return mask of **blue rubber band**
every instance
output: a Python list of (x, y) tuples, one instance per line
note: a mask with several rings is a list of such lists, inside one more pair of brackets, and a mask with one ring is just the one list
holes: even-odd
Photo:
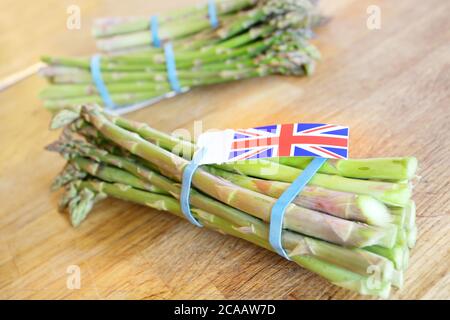
[(160, 48), (161, 46), (161, 41), (159, 37), (159, 27), (158, 18), (155, 14), (154, 16), (151, 16), (150, 22), (150, 26), (152, 37), (152, 42), (154, 47)]
[(171, 43), (167, 43), (164, 45), (164, 49), (168, 79), (172, 89), (176, 92), (181, 92), (181, 88), (178, 80), (176, 68), (175, 58), (172, 45)]
[(213, 27), (211, 28), (217, 28), (219, 24), (217, 14), (216, 5), (215, 0), (208, 0), (208, 14), (211, 26)]
[(191, 161), (184, 169), (182, 177), (182, 182), (180, 200), (181, 208), (182, 212), (187, 219), (193, 224), (199, 227), (203, 227), (203, 225), (193, 217), (190, 208), (190, 192), (192, 181), (193, 176), (195, 172), (200, 165), (201, 160), (207, 149), (201, 149), (195, 153)]
[(97, 54), (93, 56), (92, 55), (90, 62), (90, 67), (92, 79), (101, 97), (106, 108), (111, 109), (113, 109), (115, 106), (110, 96), (106, 86), (103, 80), (100, 67), (100, 64), (101, 56)]
[(283, 222), (286, 209), (295, 198), (303, 189), (320, 168), (328, 159), (316, 157), (311, 162), (295, 180), (283, 193), (274, 204), (271, 211), (271, 216), (269, 230), (269, 241), (274, 250), (280, 255), (289, 260), (291, 260), (283, 248), (282, 243), (282, 236)]

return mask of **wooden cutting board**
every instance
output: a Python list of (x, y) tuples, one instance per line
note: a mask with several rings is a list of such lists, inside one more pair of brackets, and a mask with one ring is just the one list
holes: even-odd
[[(315, 42), (324, 55), (315, 74), (309, 78), (270, 77), (202, 88), (129, 115), (167, 132), (182, 128), (197, 132), (211, 128), (245, 127), (281, 122), (318, 122), (346, 124), (351, 127), (351, 157), (402, 156), (415, 155), (420, 161), (420, 178), (413, 197), (417, 202), (419, 237), (412, 254), (404, 288), (393, 292), (392, 299), (450, 299), (449, 253), (450, 233), (449, 147), (450, 135), (450, 2), (441, 0), (419, 1), (331, 0), (321, 2), (325, 12), (332, 16), (330, 22), (319, 30)], [(48, 191), (52, 180), (65, 163), (58, 155), (43, 151), (44, 146), (56, 139), (59, 133), (47, 130), (50, 116), (42, 107), (36, 93), (45, 86), (45, 81), (34, 76), (0, 93), (0, 298), (90, 298), (164, 299), (207, 298), (356, 299), (366, 298), (335, 286), (274, 254), (237, 239), (193, 226), (171, 215), (116, 200), (108, 200), (98, 205), (81, 227), (75, 229), (70, 226), (67, 215), (56, 211), (59, 194)], [(31, 3), (22, 1), (1, 1), (0, 20), (3, 24), (0, 36), (1, 57), (0, 78), (34, 64), (42, 54), (88, 54), (94, 49), (89, 27), (94, 16), (154, 13), (197, 2), (193, 0), (156, 2), (152, 1), (103, 2), (71, 1), (81, 7), (82, 25), (81, 30), (66, 30), (67, 2), (47, 0)], [(381, 8), (381, 30), (369, 30), (366, 25), (370, 4)], [(70, 289), (70, 276), (76, 269), (81, 273), (80, 289)]]

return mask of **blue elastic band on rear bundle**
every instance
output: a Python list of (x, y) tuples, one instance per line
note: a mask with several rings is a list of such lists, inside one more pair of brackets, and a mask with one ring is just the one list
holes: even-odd
[(291, 260), (283, 248), (282, 243), (282, 236), (283, 222), (286, 209), (303, 189), (320, 168), (328, 159), (316, 157), (311, 162), (295, 180), (283, 193), (278, 199), (272, 207), (269, 230), (269, 241), (274, 250), (280, 255), (289, 260)]
[(167, 43), (164, 45), (164, 49), (168, 79), (172, 89), (176, 92), (181, 92), (181, 88), (178, 80), (176, 68), (175, 58), (172, 45), (171, 43)]
[(195, 172), (200, 165), (202, 159), (207, 149), (201, 149), (194, 153), (192, 160), (184, 169), (182, 177), (182, 182), (180, 198), (181, 210), (185, 217), (193, 224), (199, 227), (204, 227), (201, 223), (194, 218), (190, 209), (190, 192), (192, 181), (193, 176)]
[(152, 42), (154, 47), (160, 48), (161, 46), (161, 42), (159, 36), (159, 27), (158, 18), (155, 14), (154, 16), (151, 16), (150, 22), (150, 26), (152, 38)]
[(214, 0), (208, 0), (208, 14), (211, 26), (213, 27), (211, 28), (217, 28), (219, 24), (217, 15), (216, 4)]
[(97, 54), (97, 55), (92, 56), (90, 62), (90, 67), (92, 79), (102, 99), (106, 109), (112, 109), (116, 106), (115, 105), (111, 98), (106, 86), (103, 80), (101, 72), (100, 65), (101, 56)]

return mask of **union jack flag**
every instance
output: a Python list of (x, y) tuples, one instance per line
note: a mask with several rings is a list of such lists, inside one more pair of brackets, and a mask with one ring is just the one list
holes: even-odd
[(344, 159), (348, 157), (348, 148), (349, 128), (344, 126), (325, 124), (310, 124), (298, 123), (296, 124), (282, 124), (265, 126), (247, 129), (241, 129), (235, 130), (228, 159), (227, 161), (235, 161), (242, 160), (274, 157), (297, 156), (308, 156), (329, 158)]

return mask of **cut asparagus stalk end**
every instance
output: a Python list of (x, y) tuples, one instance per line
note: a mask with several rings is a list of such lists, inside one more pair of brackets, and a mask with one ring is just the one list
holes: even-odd
[(405, 248), (400, 246), (396, 246), (392, 248), (387, 248), (376, 245), (377, 246), (372, 246), (364, 248), (364, 249), (382, 256), (385, 257), (393, 262), (396, 270), (403, 270), (404, 256), (404, 252)]
[(414, 248), (415, 244), (416, 244), (417, 232), (417, 227), (414, 226), (413, 228), (408, 231), (407, 238), (407, 242), (408, 246), (410, 249)]
[(405, 226), (407, 230), (410, 230), (414, 228), (416, 223), (416, 207), (415, 202), (410, 200), (405, 207), (405, 213), (406, 217)]
[(372, 197), (363, 195), (358, 195), (356, 201), (356, 202), (364, 216), (367, 218), (366, 222), (371, 225), (381, 226), (385, 226), (393, 222), (393, 218), (386, 206), (382, 203)]
[(383, 158), (361, 159), (355, 159), (341, 160), (336, 162), (336, 169), (344, 176), (355, 178), (365, 178), (369, 177), (373, 179), (400, 180), (407, 180), (413, 178), (417, 169), (417, 159), (414, 157), (404, 157), (400, 158)]
[(392, 280), (392, 285), (399, 289), (403, 288), (404, 284), (404, 271), (402, 270), (394, 270)]

